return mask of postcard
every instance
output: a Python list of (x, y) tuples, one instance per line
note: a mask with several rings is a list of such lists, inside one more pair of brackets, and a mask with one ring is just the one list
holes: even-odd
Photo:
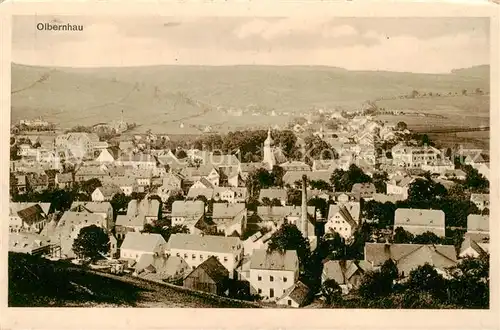
[(5, 147), (3, 189), (5, 266), (6, 328), (124, 327), (129, 328), (334, 328), (365, 327), (480, 328), (497, 328), (498, 258), (496, 209), (498, 105), (498, 12), (493, 5), (397, 4), (393, 7), (352, 4), (285, 4), (278, 6), (242, 3), (126, 5), (108, 3), (85, 9), (78, 5), (10, 6), (1, 23), (6, 49), (2, 50), (2, 104)]

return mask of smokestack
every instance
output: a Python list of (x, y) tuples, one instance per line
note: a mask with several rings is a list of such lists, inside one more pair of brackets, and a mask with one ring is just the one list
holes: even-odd
[(303, 174), (302, 179), (302, 197), (301, 212), (302, 210), (301, 217), (301, 221), (299, 229), (304, 237), (308, 237), (308, 227), (307, 206), (307, 176)]

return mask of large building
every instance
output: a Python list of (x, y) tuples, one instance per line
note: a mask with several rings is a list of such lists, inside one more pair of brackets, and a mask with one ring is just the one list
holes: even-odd
[(275, 301), (284, 294), (287, 289), (293, 286), (298, 279), (299, 271), (299, 261), (296, 251), (292, 250), (288, 250), (283, 253), (275, 251), (270, 253), (264, 249), (253, 250), (250, 262), (250, 271), (249, 280), (251, 287), (251, 291), (258, 294), (268, 301)]
[(234, 279), (234, 273), (236, 268), (241, 262), (243, 255), (243, 244), (238, 237), (213, 236), (207, 235), (175, 234), (169, 238), (167, 248), (167, 254), (183, 258), (189, 266), (193, 269), (202, 263), (210, 257), (214, 255), (229, 272), (229, 277)]
[(445, 213), (441, 210), (413, 209), (398, 208), (395, 212), (394, 229), (401, 227), (414, 235), (419, 235), (430, 231), (440, 237), (445, 237)]

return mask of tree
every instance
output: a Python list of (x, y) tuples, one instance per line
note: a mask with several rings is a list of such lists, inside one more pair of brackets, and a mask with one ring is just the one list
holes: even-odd
[(10, 146), (10, 160), (17, 160), (21, 159), (21, 156), (18, 155), (19, 149), (17, 143)]
[(151, 224), (145, 224), (143, 230), (140, 232), (145, 233), (153, 233), (162, 235), (166, 242), (167, 241), (168, 241), (171, 235), (179, 233), (182, 233), (189, 234), (189, 229), (184, 225), (175, 225), (171, 227), (161, 225), (159, 222), (156, 221)]
[(463, 169), (466, 173), (466, 175), (465, 186), (475, 191), (484, 191), (488, 189), (489, 187), (489, 182), (483, 175), (478, 172), (478, 170), (469, 165), (467, 165), (463, 167)]
[(102, 257), (101, 253), (102, 254), (106, 254), (109, 250), (109, 238), (106, 232), (101, 228), (94, 225), (82, 228), (73, 243), (72, 248), (75, 254), (80, 258), (88, 258), (92, 261), (96, 260)]
[(412, 243), (413, 239), (414, 239), (414, 235), (409, 232), (405, 230), (401, 227), (397, 227), (394, 232), (393, 242), (397, 244), (403, 244)]
[(96, 188), (101, 187), (102, 187), (102, 185), (99, 179), (95, 178), (91, 178), (91, 179), (85, 181), (81, 183), (81, 188), (84, 192), (86, 194), (90, 196), (93, 193)]
[(442, 239), (432, 232), (428, 231), (414, 237), (413, 242), (415, 244), (440, 244)]
[(302, 193), (300, 189), (299, 189), (292, 188), (287, 190), (287, 204), (289, 205), (300, 206), (302, 203)]
[(272, 177), (273, 185), (279, 187), (283, 187), (283, 177), (285, 173), (284, 169), (280, 166), (278, 165), (274, 165), (272, 169)]
[(310, 179), (309, 184), (312, 189), (316, 189), (324, 191), (331, 191), (331, 185), (327, 182), (323, 180), (311, 180)]
[(56, 189), (49, 193), (48, 199), (47, 202), (52, 202), (52, 206), (55, 210), (60, 211), (64, 211), (69, 210), (70, 207), (73, 202), (74, 198), (72, 193), (68, 191), (60, 189)]
[(114, 214), (115, 219), (119, 212), (128, 207), (128, 205), (131, 200), (131, 198), (122, 193), (120, 193), (114, 195), (111, 200), (110, 203), (112, 206)]
[(407, 124), (405, 122), (401, 121), (397, 123), (395, 128), (396, 128), (397, 131), (403, 131), (407, 129)]
[(412, 202), (417, 202), (428, 201), (445, 197), (447, 193), (446, 189), (442, 184), (433, 182), (432, 180), (419, 178), (410, 184), (408, 192), (408, 200)]
[(380, 298), (386, 296), (392, 292), (393, 280), (381, 272), (379, 271), (368, 271), (363, 278), (359, 287), (358, 292), (362, 298), (371, 300)]
[(366, 183), (372, 181), (371, 177), (364, 173), (359, 167), (354, 164), (351, 164), (348, 171), (345, 171), (341, 169), (335, 169), (330, 178), (331, 184), (335, 187), (335, 191), (345, 191), (349, 192), (352, 190), (352, 186), (356, 183)]
[(365, 219), (368, 219), (376, 223), (378, 228), (386, 228), (392, 225), (393, 223), (396, 207), (392, 202), (381, 203), (374, 200), (371, 200), (363, 204), (362, 212)]
[(175, 154), (175, 156), (179, 159), (183, 159), (187, 158), (187, 153), (183, 150), (182, 149), (178, 150)]
[(483, 95), (483, 93), (482, 89), (478, 88), (476, 88), (475, 91), (476, 94)]
[(275, 251), (284, 252), (288, 250), (296, 250), (301, 266), (304, 267), (307, 262), (310, 255), (310, 247), (308, 239), (304, 238), (302, 234), (295, 224), (291, 224), (286, 222), (271, 236), (268, 246), (268, 251)]
[(398, 269), (395, 263), (392, 259), (387, 259), (382, 265), (380, 270), (382, 274), (383, 275), (388, 278), (394, 281), (398, 278), (399, 274), (399, 273)]
[(321, 159), (323, 160), (328, 159), (333, 159), (338, 158), (336, 151), (329, 146), (324, 140), (317, 136), (308, 136), (304, 139), (306, 151), (306, 162), (310, 163), (314, 160)]
[(341, 301), (342, 297), (342, 290), (339, 284), (333, 279), (326, 279), (322, 285), (321, 290), (322, 294), (325, 299), (325, 303), (328, 305), (333, 305)]
[(169, 210), (173, 209), (172, 208), (172, 204), (176, 201), (180, 200), (184, 200), (183, 194), (179, 192), (173, 195), (169, 196), (165, 204), (165, 207)]
[(462, 90), (462, 95), (465, 95), (463, 96), (467, 95), (467, 90), (465, 89)]
[(413, 90), (411, 93), (410, 97), (413, 98), (417, 98), (419, 96), (419, 92), (417, 90)]
[(326, 218), (327, 216), (329, 205), (327, 201), (325, 199), (317, 197), (313, 197), (315, 198), (311, 198), (307, 203), (308, 206), (314, 206), (316, 210), (319, 210), (322, 218)]
[(335, 232), (329, 232), (325, 234), (323, 240), (320, 241), (316, 250), (321, 255), (321, 259), (337, 260), (341, 260), (345, 259), (346, 251), (346, 247), (345, 240), (341, 237), (339, 233)]
[(447, 274), (451, 277), (447, 282), (449, 289), (448, 299), (450, 303), (466, 308), (489, 308), (489, 294), (490, 290), (489, 285), (489, 272), (490, 268), (489, 259), (489, 255), (485, 255), (478, 258), (469, 257), (462, 260), (454, 267), (449, 270)]
[(434, 297), (439, 298), (444, 298), (446, 284), (444, 278), (438, 273), (434, 267), (427, 263), (423, 265), (418, 267), (410, 272), (409, 279), (407, 283), (408, 288), (413, 291), (422, 291), (431, 293)]
[(377, 192), (385, 194), (386, 192), (386, 188), (387, 184), (386, 183), (388, 180), (388, 173), (384, 171), (385, 172), (374, 172), (372, 180)]

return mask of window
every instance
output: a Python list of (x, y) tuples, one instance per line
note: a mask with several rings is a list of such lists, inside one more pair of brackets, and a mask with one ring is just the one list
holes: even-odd
[(180, 253), (176, 253), (176, 256), (179, 257), (180, 257)]
[(272, 287), (269, 292), (270, 292), (270, 298), (273, 298), (274, 296), (274, 290)]
[(272, 276), (270, 276), (270, 282), (273, 282), (274, 281), (274, 277)]
[(224, 262), (227, 262), (228, 260), (228, 258), (226, 257), (224, 257)]
[(203, 260), (203, 255), (200, 254), (200, 260)]
[(260, 294), (262, 293), (262, 289), (259, 288), (258, 291), (259, 295)]
[(288, 305), (291, 306), (292, 304), (292, 300), (290, 299), (288, 299)]
[(192, 258), (193, 260), (196, 259), (196, 255), (194, 254), (192, 254)]
[(287, 278), (285, 277), (283, 277), (283, 282), (287, 282)]
[(261, 282), (262, 278), (259, 274), (258, 279), (259, 282), (260, 280)]
[(188, 254), (186, 253), (184, 253), (184, 258), (187, 258), (188, 256)]

